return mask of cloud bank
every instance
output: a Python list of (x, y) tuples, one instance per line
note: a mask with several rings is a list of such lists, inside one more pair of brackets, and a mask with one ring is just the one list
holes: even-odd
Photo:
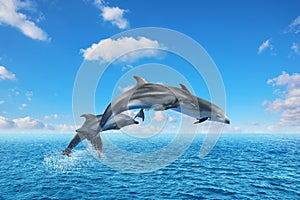
[(0, 129), (5, 132), (5, 131), (12, 130), (19, 130), (27, 132), (28, 131), (37, 130), (49, 132), (49, 131), (62, 132), (72, 132), (77, 128), (74, 126), (70, 126), (65, 124), (61, 124), (53, 125), (42, 122), (41, 120), (35, 119), (29, 116), (23, 117), (25, 118), (20, 118), (10, 119), (3, 116), (0, 116)]
[(274, 130), (278, 127), (295, 126), (300, 128), (300, 73), (289, 74), (283, 71), (281, 75), (267, 81), (268, 84), (272, 84), (272, 86), (277, 88), (276, 94), (281, 94), (280, 97), (271, 102), (268, 102), (266, 110), (271, 113), (281, 113), (280, 119), (278, 121), (275, 125), (270, 128)]

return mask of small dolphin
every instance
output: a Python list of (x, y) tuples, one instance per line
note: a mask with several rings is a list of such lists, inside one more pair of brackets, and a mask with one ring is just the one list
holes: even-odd
[(112, 101), (106, 109), (100, 121), (100, 127), (105, 127), (106, 123), (114, 116), (122, 112), (127, 110), (141, 108), (139, 115), (144, 118), (143, 109), (164, 110), (172, 109), (173, 110), (195, 118), (198, 120), (194, 123), (201, 123), (207, 120), (215, 121), (225, 123), (229, 125), (230, 121), (226, 115), (223, 110), (216, 105), (210, 102), (195, 96), (182, 84), (180, 84), (181, 88), (179, 88), (162, 84), (157, 84), (151, 83), (142, 78), (138, 76), (134, 76), (137, 82), (136, 86), (128, 90), (117, 97)]
[[(82, 140), (86, 139), (91, 142), (92, 145), (94, 146), (98, 153), (98, 156), (101, 157), (102, 151), (102, 143), (100, 135), (97, 135), (100, 133), (100, 129), (98, 128), (102, 115), (84, 114), (80, 116), (85, 118), (85, 121), (81, 128), (77, 129), (76, 131), (77, 133), (73, 138), (66, 149), (61, 152), (62, 155), (72, 156), (72, 149), (79, 144)], [(140, 123), (129, 116), (124, 114), (119, 114), (115, 116), (110, 120), (108, 122), (102, 129), (102, 131), (113, 130), (117, 130), (129, 125), (135, 124), (139, 124)], [(136, 115), (135, 118), (140, 116)]]

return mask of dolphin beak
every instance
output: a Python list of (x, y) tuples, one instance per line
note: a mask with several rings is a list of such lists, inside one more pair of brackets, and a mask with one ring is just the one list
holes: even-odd
[(230, 124), (230, 120), (227, 118), (226, 117), (224, 123), (229, 124)]

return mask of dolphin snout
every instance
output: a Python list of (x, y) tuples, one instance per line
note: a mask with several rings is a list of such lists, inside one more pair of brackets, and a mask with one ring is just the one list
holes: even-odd
[(229, 118), (226, 117), (224, 123), (229, 124), (230, 124), (230, 122)]

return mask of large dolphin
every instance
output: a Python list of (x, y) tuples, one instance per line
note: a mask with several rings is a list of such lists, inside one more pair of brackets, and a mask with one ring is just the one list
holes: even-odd
[[(165, 110), (171, 109), (175, 111), (180, 112), (186, 115), (196, 118), (197, 121), (194, 123), (200, 123), (209, 120), (213, 121), (222, 122), (228, 124), (231, 122), (226, 115), (223, 110), (216, 105), (208, 101), (201, 98), (195, 96), (182, 84), (180, 84), (181, 88), (179, 88), (162, 84), (157, 84), (151, 83), (142, 78), (138, 76), (134, 76), (137, 82), (135, 86), (120, 95), (113, 100), (106, 109), (100, 121), (100, 127), (105, 127), (106, 123), (113, 117), (124, 111), (132, 109), (137, 109), (139, 108), (144, 109)], [(139, 116), (143, 116), (142, 109), (139, 114)]]
[[(101, 157), (102, 151), (102, 143), (100, 135), (97, 135), (100, 133), (99, 124), (100, 121), (103, 115), (84, 114), (80, 116), (85, 118), (85, 122), (83, 124), (80, 128), (76, 130), (77, 133), (73, 138), (66, 149), (61, 152), (62, 155), (72, 156), (72, 149), (79, 144), (82, 140), (86, 139), (91, 142), (92, 145), (94, 146), (98, 153), (98, 156)], [(139, 122), (135, 120), (131, 117), (127, 115), (123, 114), (119, 114), (115, 116), (102, 128), (102, 131), (113, 130), (117, 130), (129, 125), (135, 124), (139, 124)], [(140, 114), (139, 114), (135, 117), (139, 117)]]

